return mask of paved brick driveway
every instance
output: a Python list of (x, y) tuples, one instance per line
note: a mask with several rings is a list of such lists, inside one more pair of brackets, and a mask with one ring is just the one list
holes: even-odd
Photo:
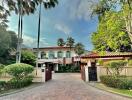
[(53, 80), (50, 81), (46, 83), (41, 86), (36, 87), (32, 89), (26, 90), (25, 91), (10, 95), (4, 97), (0, 97), (0, 100), (131, 100), (127, 98), (126, 98), (116, 95), (106, 92), (99, 90), (88, 85), (80, 79), (80, 74), (73, 73), (71, 74), (52, 74), (54, 75)]

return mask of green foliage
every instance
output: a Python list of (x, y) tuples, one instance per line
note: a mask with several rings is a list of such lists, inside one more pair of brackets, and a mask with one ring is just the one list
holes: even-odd
[(130, 78), (119, 76), (121, 77), (109, 76), (101, 76), (100, 78), (102, 83), (110, 87), (122, 89), (132, 89), (132, 79), (128, 79)]
[(33, 79), (32, 75), (31, 77), (31, 73), (32, 73), (34, 69), (33, 66), (27, 64), (21, 63), (15, 63), (17, 64), (13, 64), (9, 65), (4, 68), (5, 72), (12, 76), (13, 78), (9, 81), (7, 82), (7, 86), (9, 89), (12, 88), (19, 88), (27, 86), (31, 84)]
[(28, 76), (23, 79), (19, 80), (18, 80), (15, 78), (14, 78), (7, 82), (7, 83), (10, 89), (11, 88), (20, 88), (30, 85), (32, 83), (33, 77), (32, 76)]
[(79, 72), (80, 71), (79, 66), (67, 65), (59, 65), (58, 67), (58, 71), (56, 72), (62, 72), (60, 73), (69, 72)]
[[(95, 6), (93, 9), (93, 14), (94, 14), (98, 15), (99, 21), (99, 22), (105, 18), (106, 16), (106, 12), (114, 11), (116, 12), (120, 12), (121, 15), (118, 16), (120, 16), (122, 21), (124, 21), (124, 27), (121, 29), (124, 30), (125, 33), (127, 33), (132, 43), (132, 24), (131, 24), (132, 22), (131, 17), (132, 19), (131, 13), (132, 15), (132, 4), (131, 0), (100, 0)], [(113, 18), (113, 19), (113, 23), (115, 19), (116, 20), (118, 19)]]
[(131, 42), (130, 39), (127, 33), (123, 30), (125, 26), (125, 22), (126, 21), (122, 20), (122, 16), (121, 12), (108, 11), (110, 12), (105, 12), (105, 16), (101, 16), (103, 17), (102, 20), (100, 20), (97, 32), (94, 32), (92, 35), (92, 42), (94, 45), (95, 50), (100, 51), (119, 51), (123, 52), (127, 51), (131, 51), (131, 44), (130, 46)]
[(15, 58), (13, 57), (15, 56), (10, 53), (14, 52), (17, 45), (17, 38), (16, 33), (11, 31), (7, 31), (5, 27), (1, 26), (0, 27), (0, 63), (4, 64), (8, 64), (12, 63)]
[(75, 52), (79, 55), (83, 54), (85, 50), (84, 47), (85, 46), (81, 43), (77, 43), (75, 46)]
[(119, 60), (115, 61), (109, 61), (105, 66), (113, 70), (114, 75), (120, 75), (120, 73), (127, 64), (127, 61)]
[(65, 44), (64, 40), (61, 38), (60, 37), (57, 41), (57, 45), (60, 46), (64, 46)]
[(132, 60), (129, 60), (128, 65), (131, 66), (132, 66)]
[(14, 77), (12, 78), (15, 78), (17, 80), (22, 80), (23, 79), (33, 72), (34, 69), (33, 66), (27, 64), (21, 63), (15, 63), (17, 64), (12, 64), (7, 66), (4, 68), (5, 72), (6, 72), (10, 75)]
[(0, 64), (0, 77), (3, 72), (3, 70), (5, 66), (2, 64)]
[(21, 62), (24, 63), (29, 64), (33, 66), (35, 66), (36, 58), (35, 54), (31, 51), (27, 50), (23, 50), (21, 54)]
[(68, 37), (67, 40), (66, 45), (70, 47), (73, 47), (75, 42), (73, 38), (72, 37)]
[(99, 65), (103, 65), (103, 60), (101, 59), (98, 60)]
[(6, 87), (7, 89), (7, 83), (4, 81), (0, 81), (0, 93), (3, 89), (4, 91)]

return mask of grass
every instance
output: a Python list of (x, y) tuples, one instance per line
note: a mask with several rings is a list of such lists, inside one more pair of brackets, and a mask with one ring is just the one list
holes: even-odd
[(108, 87), (101, 83), (96, 83), (95, 86), (96, 87), (103, 90), (110, 92), (119, 94), (125, 96), (132, 97), (132, 90), (119, 89)]

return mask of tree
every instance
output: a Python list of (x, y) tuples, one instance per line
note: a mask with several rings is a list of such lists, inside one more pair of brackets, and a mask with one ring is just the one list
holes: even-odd
[(73, 38), (72, 37), (68, 37), (67, 40), (66, 45), (71, 48), (72, 47), (74, 46), (74, 42), (75, 43)]
[(21, 49), (22, 41), (22, 37), (23, 33), (22, 35), (23, 31), (23, 17), (25, 14), (29, 15), (30, 13), (34, 13), (35, 9), (35, 4), (34, 0), (3, 0), (5, 4), (6, 3), (7, 4), (9, 11), (15, 11), (16, 15), (17, 13), (19, 17), (18, 26), (18, 40), (16, 54), (16, 62), (20, 62), (21, 58)]
[[(117, 11), (117, 7), (118, 9), (118, 10), (122, 12), (122, 20), (126, 21), (125, 22), (125, 30), (127, 34), (128, 34), (131, 40), (132, 43), (132, 1), (130, 0), (100, 0), (98, 4), (97, 4), (95, 8), (93, 8), (93, 13), (98, 15), (101, 16), (99, 15), (104, 15), (105, 11), (114, 11), (112, 10)], [(120, 6), (120, 10), (119, 8)], [(107, 8), (109, 9), (106, 9)]]
[(61, 38), (60, 37), (57, 41), (57, 45), (60, 46), (64, 46), (65, 44), (64, 40)]
[(29, 15), (30, 13), (34, 13), (35, 9), (36, 11), (36, 5), (37, 7), (40, 3), (39, 16), (38, 31), (38, 43), (37, 47), (39, 48), (39, 44), (40, 32), (40, 27), (41, 11), (41, 4), (45, 5), (44, 6), (44, 8), (48, 9), (49, 8), (55, 7), (56, 3), (58, 3), (58, 1), (56, 0), (4, 0), (5, 2), (8, 6), (10, 11), (15, 11), (17, 15), (18, 14), (19, 15), (18, 28), (18, 43), (16, 55), (16, 62), (20, 62), (21, 54), (21, 50), (22, 38), (23, 22), (23, 15), (27, 14)]
[(10, 56), (13, 55), (11, 53), (13, 49), (14, 52), (17, 45), (17, 36), (15, 32), (11, 31), (7, 31), (6, 28), (5, 26), (5, 28), (2, 26), (0, 26), (0, 42), (1, 40), (0, 45), (0, 63), (7, 64), (12, 63), (8, 60), (12, 60), (10, 61), (14, 60), (14, 57)]
[(75, 51), (79, 56), (84, 53), (85, 49), (84, 50), (84, 45), (81, 43), (77, 43), (75, 46)]
[[(55, 4), (58, 4), (58, 0), (46, 0), (48, 1), (42, 0), (35, 0), (35, 3), (40, 5), (39, 8), (40, 6), (39, 10), (39, 14), (38, 25), (38, 33), (37, 46), (37, 57), (36, 66), (38, 69), (38, 60), (39, 52), (40, 38), (40, 31), (41, 25), (40, 27), (41, 23), (41, 5), (43, 4), (45, 9), (48, 9), (53, 8), (57, 5)], [(37, 72), (36, 70), (36, 74), (37, 76)]]
[(36, 57), (34, 53), (31, 51), (27, 50), (23, 50), (22, 52), (22, 56), (21, 61), (22, 63), (31, 64), (29, 65), (35, 66), (36, 61)]
[(10, 14), (9, 10), (8, 10), (2, 5), (0, 5), (0, 25), (7, 28), (8, 27), (7, 22), (8, 22), (7, 18)]
[(127, 51), (131, 51), (132, 47), (131, 49), (131, 43), (130, 39), (128, 35), (123, 29), (125, 27), (124, 20), (122, 20), (121, 12), (109, 11), (110, 12), (105, 12), (105, 16), (102, 16), (102, 19), (100, 20), (97, 32), (94, 32), (92, 35), (92, 43), (94, 44), (95, 50), (100, 51), (119, 51), (123, 52)]

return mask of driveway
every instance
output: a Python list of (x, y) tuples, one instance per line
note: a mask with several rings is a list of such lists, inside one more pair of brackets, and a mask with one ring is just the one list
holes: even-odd
[(53, 80), (50, 81), (45, 83), (41, 86), (36, 87), (25, 91), (14, 94), (9, 95), (4, 97), (0, 97), (0, 100), (132, 100), (118, 95), (117, 95), (103, 91), (90, 86), (81, 80), (80, 75), (81, 74), (75, 73), (56, 73), (54, 74), (53, 75)]

